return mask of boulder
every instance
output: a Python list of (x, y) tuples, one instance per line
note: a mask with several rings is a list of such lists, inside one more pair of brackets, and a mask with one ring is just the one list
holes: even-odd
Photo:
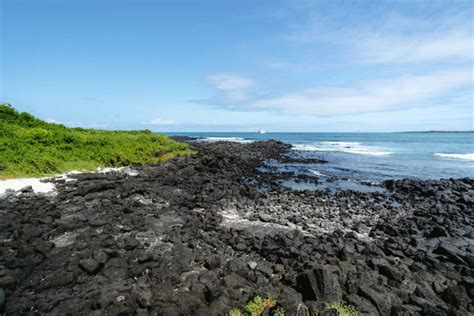
[(370, 287), (364, 285), (359, 287), (359, 293), (358, 291), (359, 296), (367, 298), (377, 309), (381, 315), (390, 315), (391, 313), (392, 306), (401, 304), (401, 300), (393, 294), (391, 294), (390, 290), (385, 288), (377, 287), (376, 286)]
[(356, 307), (357, 313), (357, 315), (362, 316), (379, 316), (380, 314), (376, 307), (371, 303), (371, 301), (366, 298), (359, 296), (355, 294), (351, 294), (346, 297), (345, 296), (345, 301), (349, 304)]
[(87, 258), (89, 259), (83, 259), (79, 261), (79, 267), (84, 271), (90, 274), (95, 274), (100, 268), (100, 267), (99, 263), (95, 260), (91, 258)]
[(445, 289), (441, 296), (445, 302), (456, 307), (457, 308), (462, 309), (466, 309), (469, 304), (472, 304), (472, 301), (467, 294), (466, 289), (462, 286), (457, 285), (459, 286), (451, 286)]
[(304, 301), (319, 301), (328, 302), (342, 299), (342, 289), (338, 279), (338, 276), (334, 270), (326, 267), (321, 267), (301, 274), (297, 279), (297, 284), (299, 291), (302, 295)]
[(4, 290), (1, 287), (0, 290), (0, 313), (4, 313), (5, 312), (6, 298)]

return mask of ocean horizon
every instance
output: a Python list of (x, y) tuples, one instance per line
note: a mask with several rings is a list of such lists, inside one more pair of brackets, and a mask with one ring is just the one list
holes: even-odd
[(291, 144), (294, 153), (305, 158), (314, 158), (326, 160), (327, 164), (290, 165), (285, 168), (322, 177), (335, 177), (363, 181), (379, 182), (390, 179), (398, 179), (407, 178), (425, 180), (432, 179), (474, 177), (474, 141), (472, 131), (427, 131), (423, 132), (352, 133), (308, 132), (268, 132), (264, 133), (240, 132), (192, 132), (166, 133), (171, 135), (196, 137), (200, 141), (230, 141), (244, 143), (272, 139)]

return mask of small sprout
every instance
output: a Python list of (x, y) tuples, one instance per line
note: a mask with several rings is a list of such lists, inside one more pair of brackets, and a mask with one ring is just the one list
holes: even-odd
[(354, 307), (355, 306), (345, 304), (342, 302), (333, 302), (329, 303), (326, 303), (325, 309), (328, 310), (336, 310), (339, 316), (357, 316), (357, 313)]
[(259, 296), (257, 296), (252, 300), (245, 306), (245, 310), (251, 315), (249, 316), (257, 316), (261, 315), (264, 311), (266, 307), (266, 300)]
[(280, 316), (285, 316), (285, 311), (281, 308), (275, 309), (278, 304), (277, 300), (269, 297), (265, 299), (260, 296), (256, 296), (248, 302), (244, 308), (244, 312), (242, 312), (238, 309), (232, 309), (228, 314), (228, 316), (258, 316), (262, 315), (265, 311), (269, 311), (269, 315)]
[(229, 311), (228, 316), (242, 316), (242, 314), (240, 310), (238, 309), (233, 309)]
[(277, 306), (278, 303), (276, 299), (271, 298), (267, 298), (267, 301), (266, 299), (265, 304), (268, 309), (272, 309)]

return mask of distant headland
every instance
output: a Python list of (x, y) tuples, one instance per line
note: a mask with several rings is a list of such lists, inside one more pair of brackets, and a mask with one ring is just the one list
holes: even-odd
[(404, 131), (399, 133), (474, 133), (474, 130), (462, 131), (452, 131), (434, 130), (431, 130), (427, 131)]

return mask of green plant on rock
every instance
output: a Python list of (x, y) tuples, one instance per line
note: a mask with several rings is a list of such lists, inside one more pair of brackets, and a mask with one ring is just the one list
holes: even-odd
[(281, 308), (275, 309), (278, 304), (277, 300), (272, 298), (267, 298), (265, 299), (260, 296), (256, 296), (248, 302), (244, 308), (244, 312), (242, 312), (238, 309), (233, 309), (229, 311), (228, 316), (259, 316), (263, 314), (266, 310), (270, 311), (271, 315), (276, 316), (285, 316), (285, 311)]
[(228, 316), (242, 316), (242, 314), (240, 310), (238, 309), (233, 309), (229, 311)]
[(250, 302), (249, 301), (245, 307), (245, 310), (252, 316), (257, 316), (261, 315), (264, 311), (266, 307), (266, 300), (259, 296), (255, 296)]
[(357, 311), (356, 311), (354, 306), (345, 304), (344, 303), (339, 301), (335, 301), (335, 302), (326, 303), (325, 308), (327, 310), (336, 310), (339, 316), (357, 316)]

